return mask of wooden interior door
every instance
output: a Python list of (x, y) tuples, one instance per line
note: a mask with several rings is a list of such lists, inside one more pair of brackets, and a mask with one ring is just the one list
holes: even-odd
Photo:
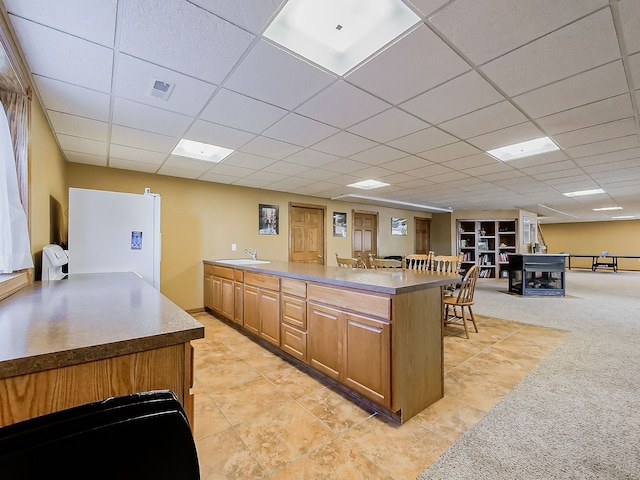
[(289, 262), (304, 263), (325, 264), (325, 236), (324, 232), (325, 218), (325, 207), (309, 205), (298, 205), (290, 204), (289, 211)]
[(430, 250), (430, 219), (426, 218), (419, 217), (415, 217), (415, 253), (420, 254), (427, 254)]
[(352, 253), (353, 257), (358, 259), (358, 254), (368, 266), (369, 253), (377, 254), (377, 228), (378, 218), (376, 213), (354, 212), (353, 215)]

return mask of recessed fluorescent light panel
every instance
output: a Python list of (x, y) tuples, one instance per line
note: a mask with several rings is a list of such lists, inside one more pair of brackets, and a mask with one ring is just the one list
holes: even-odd
[(400, 0), (289, 0), (264, 33), (265, 37), (293, 52), (339, 75), (344, 74), (419, 22), (420, 18)]
[(390, 185), (390, 184), (369, 179), (364, 181), (359, 182), (347, 185), (349, 187), (357, 188), (367, 190), (378, 188)]
[(622, 207), (617, 206), (615, 207), (608, 207), (594, 208), (591, 210), (596, 211), (603, 211), (620, 210), (624, 208)]
[(511, 145), (487, 151), (488, 154), (502, 161), (509, 161), (517, 159), (540, 154), (560, 149), (549, 137), (542, 137), (536, 139)]
[(635, 217), (632, 215), (624, 215), (622, 216), (613, 216), (610, 218), (615, 219), (630, 219)]
[(182, 138), (171, 154), (175, 155), (192, 158), (217, 163), (221, 161), (232, 153), (234, 152), (234, 150), (199, 142), (183, 139)]
[(599, 188), (600, 189), (595, 189), (578, 191), (563, 193), (564, 196), (571, 197), (584, 196), (605, 193), (603, 189)]

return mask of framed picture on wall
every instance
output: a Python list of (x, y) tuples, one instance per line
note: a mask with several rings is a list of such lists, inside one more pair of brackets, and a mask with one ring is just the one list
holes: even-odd
[(347, 237), (347, 214), (343, 212), (333, 212), (333, 237)]
[(279, 231), (279, 207), (276, 205), (259, 204), (259, 234), (264, 235), (278, 235)]
[(407, 218), (391, 217), (391, 234), (394, 235), (407, 236)]

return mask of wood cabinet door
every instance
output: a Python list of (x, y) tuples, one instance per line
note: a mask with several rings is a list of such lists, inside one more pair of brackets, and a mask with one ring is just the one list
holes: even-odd
[(234, 316), (235, 293), (233, 280), (223, 278), (221, 281), (221, 289), (222, 305), (221, 314), (228, 319), (233, 320)]
[(234, 322), (242, 326), (244, 322), (243, 317), (244, 319), (243, 311), (244, 313), (243, 302), (243, 293), (244, 287), (242, 283), (236, 281), (234, 285)]
[(259, 336), (260, 330), (259, 299), (259, 289), (255, 287), (245, 284), (244, 289), (244, 327), (249, 331)]
[(345, 330), (343, 376), (343, 383), (349, 387), (383, 406), (390, 407), (391, 402), (390, 393), (391, 388), (390, 379), (390, 327), (389, 323), (350, 313), (343, 313), (345, 321)]
[(263, 289), (259, 289), (259, 301), (258, 305), (260, 318), (260, 336), (269, 342), (277, 346), (280, 346), (280, 296), (279, 292)]
[(212, 275), (204, 275), (203, 287), (203, 291), (204, 303), (205, 308), (213, 309), (213, 300), (212, 279)]
[(222, 278), (215, 276), (211, 276), (212, 304), (212, 309), (220, 314), (222, 311)]
[(304, 299), (283, 294), (281, 297), (282, 311), (282, 320), (283, 322), (296, 327), (304, 331), (307, 329), (306, 312), (306, 301)]
[(330, 377), (340, 381), (341, 376), (343, 348), (344, 328), (340, 310), (308, 302), (307, 313), (308, 339), (307, 343), (308, 351), (308, 364)]

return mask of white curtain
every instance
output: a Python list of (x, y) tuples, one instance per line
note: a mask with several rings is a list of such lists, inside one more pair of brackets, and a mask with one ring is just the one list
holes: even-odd
[(0, 273), (10, 273), (14, 271), (34, 267), (30, 251), (30, 244), (26, 214), (20, 199), (14, 152), (7, 117), (3, 106), (0, 110)]

